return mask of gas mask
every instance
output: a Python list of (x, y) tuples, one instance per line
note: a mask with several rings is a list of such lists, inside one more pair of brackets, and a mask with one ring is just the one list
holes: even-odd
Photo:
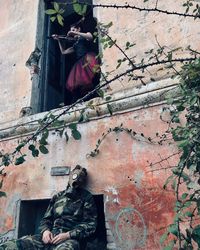
[(76, 188), (80, 187), (85, 183), (87, 174), (86, 169), (81, 167), (82, 166), (77, 165), (71, 172), (69, 176), (69, 184), (71, 188)]

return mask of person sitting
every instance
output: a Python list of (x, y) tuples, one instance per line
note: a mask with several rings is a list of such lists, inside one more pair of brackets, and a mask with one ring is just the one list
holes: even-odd
[(29, 236), (25, 236), (19, 239), (7, 241), (2, 245), (0, 245), (0, 250), (33, 250), (37, 249), (50, 250), (79, 250), (81, 246), (81, 241), (87, 238), (95, 232), (97, 223), (97, 213), (96, 208), (92, 194), (82, 187), (85, 183), (87, 175), (87, 171), (79, 165), (77, 165), (71, 172), (69, 176), (69, 181), (66, 189), (54, 195), (50, 201), (49, 205), (39, 227), (40, 234)]

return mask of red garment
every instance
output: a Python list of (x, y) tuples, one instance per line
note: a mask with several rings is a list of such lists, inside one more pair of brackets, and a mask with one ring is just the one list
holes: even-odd
[(100, 66), (96, 57), (95, 53), (91, 52), (90, 52), (78, 60), (72, 68), (66, 83), (66, 87), (69, 91), (73, 93), (74, 92), (78, 89), (80, 90), (80, 89), (84, 92), (91, 89), (93, 87), (93, 83), (92, 82), (95, 75), (95, 74), (99, 72), (100, 68)]

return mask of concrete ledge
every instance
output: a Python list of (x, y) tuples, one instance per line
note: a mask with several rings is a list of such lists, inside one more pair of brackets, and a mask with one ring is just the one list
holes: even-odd
[[(113, 94), (111, 99), (108, 101), (98, 98), (93, 99), (92, 104), (94, 108), (92, 108), (88, 105), (91, 101), (86, 102), (73, 108), (66, 114), (62, 118), (67, 124), (78, 121), (81, 113), (84, 109), (89, 120), (99, 119), (110, 116), (110, 112), (108, 108), (108, 104), (114, 115), (132, 111), (151, 106), (158, 105), (164, 103), (169, 92), (174, 91), (178, 87), (172, 79), (167, 79), (158, 82), (154, 82), (150, 83), (146, 86), (142, 86), (139, 88), (134, 88), (129, 90), (125, 90), (119, 93)], [(43, 118), (49, 112), (44, 112), (26, 117), (23, 117), (17, 120), (12, 122), (6, 123), (0, 125), (0, 140), (26, 135), (35, 132), (39, 126), (38, 124), (38, 120)], [(54, 115), (58, 115), (64, 111), (66, 107), (56, 109), (51, 111)]]

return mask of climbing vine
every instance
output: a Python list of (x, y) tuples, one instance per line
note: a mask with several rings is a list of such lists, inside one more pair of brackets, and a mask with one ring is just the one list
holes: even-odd
[(113, 128), (109, 128), (106, 132), (102, 133), (101, 138), (98, 139), (96, 145), (95, 149), (90, 152), (87, 156), (88, 157), (96, 157), (100, 152), (100, 147), (103, 142), (109, 134), (113, 133), (117, 134), (121, 133), (125, 133), (129, 135), (132, 139), (137, 141), (140, 142), (144, 142), (152, 144), (162, 144), (163, 140), (162, 136), (158, 136), (160, 135), (157, 133), (156, 134), (154, 137), (155, 138), (147, 137), (142, 133), (139, 133), (135, 131), (131, 128), (124, 127), (123, 124), (120, 124), (120, 126), (117, 126)]
[[(172, 168), (172, 174), (167, 179), (164, 188), (166, 188), (171, 182), (175, 193), (176, 201), (174, 209), (175, 213), (174, 221), (168, 228), (167, 232), (161, 237), (161, 243), (164, 243), (169, 236), (174, 238), (165, 249), (172, 249), (177, 244), (180, 249), (195, 249), (194, 241), (200, 248), (200, 225), (199, 227), (200, 213), (200, 127), (199, 123), (200, 119), (200, 58), (195, 61), (184, 65), (179, 73), (180, 82), (179, 83), (179, 96), (173, 96), (169, 99), (171, 119), (172, 125), (169, 129), (173, 137), (173, 139), (177, 144), (180, 151), (180, 159), (177, 165)], [(179, 120), (185, 118), (184, 126), (181, 124)]]
[[(176, 166), (162, 168), (165, 169), (170, 168), (172, 172), (165, 182), (162, 188), (166, 189), (170, 183), (174, 191), (176, 201), (174, 209), (175, 213), (174, 220), (168, 227), (166, 232), (161, 236), (160, 243), (164, 245), (164, 250), (170, 250), (178, 245), (178, 249), (187, 250), (191, 250), (195, 249), (195, 242), (200, 248), (200, 228), (199, 224), (200, 218), (200, 122), (200, 59), (196, 59), (194, 62), (186, 63), (178, 74), (180, 81), (178, 86), (179, 90), (179, 95), (171, 95), (168, 101), (170, 107), (164, 108), (169, 110), (172, 119), (167, 123), (171, 124), (165, 134), (159, 135), (157, 132), (154, 138), (146, 137), (143, 133), (139, 133), (130, 128), (125, 128), (122, 123), (119, 127), (110, 128), (105, 132), (102, 135), (97, 141), (95, 149), (87, 155), (91, 157), (96, 157), (100, 152), (100, 147), (108, 135), (112, 133), (117, 133), (125, 132), (137, 141), (143, 141), (148, 143), (161, 145), (165, 142), (169, 140), (169, 135), (172, 135), (170, 142), (172, 139), (177, 143), (178, 151), (154, 164), (150, 163), (150, 167), (163, 164), (162, 163), (175, 155), (179, 155), (180, 159)], [(185, 119), (184, 125), (181, 125), (180, 120), (184, 117)], [(163, 169), (161, 168), (155, 170), (157, 171)]]

